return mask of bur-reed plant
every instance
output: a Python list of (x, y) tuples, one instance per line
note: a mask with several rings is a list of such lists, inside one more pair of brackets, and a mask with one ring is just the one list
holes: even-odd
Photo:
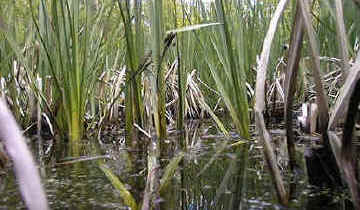
[[(136, 138), (135, 131), (133, 128), (133, 124), (136, 123), (142, 127), (142, 115), (143, 109), (142, 105), (143, 103), (140, 96), (141, 92), (141, 87), (140, 83), (141, 75), (138, 71), (140, 66), (140, 62), (144, 55), (143, 42), (144, 44), (143, 36), (143, 32), (142, 19), (141, 15), (142, 7), (141, 1), (137, 0), (134, 0), (134, 11), (131, 11), (130, 0), (122, 1), (119, 0), (118, 3), (120, 10), (121, 17), (124, 27), (125, 31), (126, 47), (126, 64), (127, 69), (126, 73), (125, 96), (125, 117), (126, 139), (127, 145), (135, 144)], [(132, 20), (133, 16), (135, 19), (135, 26), (133, 26)]]
[(166, 98), (165, 91), (166, 91), (164, 78), (165, 74), (165, 69), (162, 67), (163, 57), (161, 52), (164, 47), (163, 44), (164, 31), (163, 26), (163, 0), (153, 0), (150, 2), (151, 24), (151, 34), (152, 38), (151, 42), (152, 56), (154, 64), (154, 72), (156, 79), (156, 83), (154, 93), (157, 94), (153, 96), (154, 98), (154, 121), (157, 135), (159, 139), (164, 139), (166, 136), (166, 112)]
[(103, 39), (103, 31), (98, 27), (104, 11), (100, 9), (97, 16), (91, 11), (90, 2), (73, 1), (40, 1), (37, 9), (34, 1), (28, 1), (31, 8), (32, 17), (37, 33), (37, 39), (41, 45), (40, 50), (39, 64), (42, 68), (39, 71), (42, 77), (50, 75), (54, 82), (54, 98), (56, 105), (56, 121), (62, 135), (70, 138), (70, 145), (69, 150), (72, 155), (79, 155), (80, 151), (79, 146), (84, 130), (84, 120), (86, 103), (88, 95), (92, 93), (92, 89), (89, 88), (95, 80), (98, 71), (102, 66), (100, 61), (101, 46)]
[[(203, 21), (209, 21), (214, 20), (220, 23), (220, 26), (212, 27), (212, 31), (205, 30), (200, 32), (194, 29), (194, 34), (186, 34), (178, 33), (180, 31), (186, 31), (186, 29), (181, 29), (177, 32), (177, 42), (181, 41), (180, 48), (180, 67), (182, 71), (189, 72), (194, 68), (199, 69), (200, 74), (206, 83), (214, 81), (216, 88), (220, 93), (228, 111), (234, 122), (236, 129), (244, 136), (249, 136), (248, 127), (250, 122), (249, 115), (249, 103), (251, 106), (252, 102), (247, 100), (251, 98), (252, 87), (254, 83), (254, 64), (256, 60), (257, 49), (261, 48), (261, 43), (255, 39), (263, 37), (267, 26), (270, 21), (266, 18), (271, 16), (273, 11), (268, 12), (270, 6), (262, 3), (253, 5), (231, 1), (217, 1), (206, 6), (201, 2), (197, 2), (192, 6), (187, 6), (182, 5), (183, 25), (189, 24), (195, 26)], [(274, 61), (281, 52), (282, 45), (277, 47), (273, 47), (277, 50), (269, 59)], [(286, 35), (287, 31), (283, 26), (281, 35), (277, 35), (275, 40), (280, 44), (283, 40), (282, 35)], [(208, 97), (213, 97), (214, 91), (205, 95)], [(210, 69), (210, 74), (207, 73), (206, 69)], [(185, 99), (185, 110), (186, 108), (186, 97)]]
[[(4, 4), (0, 12), (0, 35), (2, 38), (0, 42), (0, 72), (2, 95), (10, 102), (10, 106), (16, 118), (24, 128), (30, 128), (35, 119), (34, 115), (36, 111), (33, 105), (37, 103), (35, 98), (29, 96), (34, 96), (39, 99), (44, 97), (37, 86), (36, 71), (38, 68), (37, 61), (39, 52), (38, 45), (33, 42), (34, 38), (34, 27), (32, 27), (32, 21), (23, 17), (30, 14), (20, 9), (26, 6), (23, 2), (16, 4)], [(25, 27), (25, 25), (29, 25), (29, 27)], [(8, 15), (5, 16), (5, 11)]]
[[(240, 59), (243, 59), (238, 48), (243, 46), (237, 45), (235, 40), (231, 39), (230, 33), (236, 34), (239, 39), (243, 38), (240, 31), (230, 31), (233, 26), (229, 16), (225, 16), (225, 3), (222, 1), (216, 1), (214, 6), (216, 20), (222, 24), (219, 28), (214, 29), (215, 32), (210, 37), (210, 43), (206, 43), (207, 50), (212, 52), (212, 56), (204, 55), (212, 76), (213, 76), (218, 90), (221, 94), (235, 126), (242, 136), (248, 139), (249, 135), (248, 124), (249, 126), (248, 101), (246, 91), (246, 79), (245, 68), (240, 63)], [(203, 35), (200, 39), (205, 38)]]

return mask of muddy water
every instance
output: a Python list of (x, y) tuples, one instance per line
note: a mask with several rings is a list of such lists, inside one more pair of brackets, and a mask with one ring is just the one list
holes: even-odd
[[(161, 202), (161, 209), (185, 209), (190, 210), (225, 209), (287, 209), (278, 204), (272, 180), (264, 165), (260, 145), (255, 141), (245, 142), (236, 146), (229, 146), (239, 141), (238, 136), (234, 135), (229, 139), (222, 138), (211, 124), (195, 122), (187, 125), (185, 140), (187, 147), (183, 162), (174, 175), (169, 186), (157, 202)], [(128, 152), (119, 141), (120, 137), (116, 137), (116, 141), (107, 140), (100, 143), (84, 145), (84, 155), (91, 156), (107, 154), (112, 158), (104, 160), (94, 160), (54, 167), (47, 167), (42, 170), (43, 180), (51, 209), (128, 209), (123, 203), (118, 192), (114, 188), (99, 167), (99, 161), (113, 171), (126, 185), (138, 201), (143, 200), (146, 177), (146, 151)], [(329, 197), (330, 191), (315, 191), (307, 185), (305, 172), (300, 172), (295, 179), (296, 187), (293, 200), (288, 209), (352, 209), (347, 195), (338, 194)], [(18, 190), (12, 170), (7, 170), (0, 174), (0, 209), (25, 209)], [(179, 137), (174, 135), (166, 141), (167, 150), (164, 157), (160, 159), (162, 166), (167, 165), (180, 146), (177, 143)], [(283, 173), (287, 174), (286, 157), (280, 146), (276, 151), (279, 165)], [(298, 160), (302, 168), (304, 168), (301, 150), (301, 145), (299, 145)], [(281, 136), (273, 138), (281, 145)], [(135, 164), (131, 164), (128, 156), (133, 156)], [(225, 142), (227, 148), (220, 152), (218, 148), (225, 148)]]

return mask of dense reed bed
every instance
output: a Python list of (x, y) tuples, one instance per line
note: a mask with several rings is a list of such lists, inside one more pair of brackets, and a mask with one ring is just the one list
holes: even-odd
[[(280, 203), (287, 206), (289, 198), (272, 155), (271, 139), (266, 129), (270, 121), (263, 118), (274, 116), (279, 104), (284, 105), (280, 115), (285, 116), (287, 128), (287, 141), (291, 170), (295, 170), (293, 134), (291, 125), (295, 117), (291, 111), (302, 103), (315, 100), (319, 108), (320, 134), (324, 136), (324, 144), (330, 148), (327, 133), (334, 125), (328, 123), (330, 116), (347, 116), (331, 107), (347, 106), (358, 102), (353, 90), (358, 79), (350, 81), (349, 76), (360, 70), (356, 67), (359, 61), (359, 1), (322, 0), (316, 1), (276, 1), (270, 0), (256, 1), (217, 0), (213, 1), (191, 0), (132, 0), (93, 0), (83, 1), (77, 0), (51, 1), (39, 0), (3, 1), (0, 10), (0, 93), (7, 101), (15, 117), (28, 136), (36, 134), (40, 143), (45, 136), (55, 139), (55, 150), (70, 156), (79, 156), (83, 154), (82, 144), (102, 136), (104, 130), (111, 124), (124, 129), (125, 142), (128, 148), (140, 150), (143, 137), (153, 141), (148, 162), (148, 171), (156, 170), (159, 164), (157, 159), (163, 143), (172, 128), (182, 133), (186, 119), (201, 118), (211, 118), (224, 136), (229, 137), (229, 127), (224, 126), (220, 116), (229, 116), (242, 142), (251, 140), (249, 126), (256, 122), (257, 132), (264, 146), (265, 157), (274, 177)], [(181, 162), (183, 156), (181, 152), (173, 158), (160, 182), (149, 175), (146, 190), (161, 192), (169, 179)], [(101, 164), (101, 168), (117, 189), (121, 191), (126, 204), (134, 209), (140, 208), (135, 200), (111, 171)], [(354, 170), (351, 158), (340, 159), (352, 148), (339, 146), (344, 153), (335, 156), (348, 164), (345, 173), (350, 186), (354, 185)], [(360, 208), (357, 189), (351, 188), (355, 207)], [(238, 150), (239, 156), (247, 156), (247, 146)], [(347, 97), (347, 103), (335, 102)], [(185, 150), (185, 142), (180, 142)]]

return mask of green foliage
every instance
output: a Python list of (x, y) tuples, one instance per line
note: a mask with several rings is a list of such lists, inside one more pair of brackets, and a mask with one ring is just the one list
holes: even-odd
[[(15, 2), (3, 1), (0, 10), (0, 76), (6, 81), (2, 91), (13, 101), (12, 108), (16, 117), (28, 126), (31, 120), (30, 95), (41, 98), (41, 107), (57, 125), (56, 127), (61, 134), (77, 141), (82, 138), (84, 131), (84, 117), (87, 112), (91, 112), (95, 119), (105, 119), (104, 115), (109, 115), (112, 105), (125, 102), (125, 125), (128, 136), (127, 142), (131, 142), (137, 137), (133, 133), (134, 123), (147, 130), (154, 126), (159, 137), (164, 138), (166, 133), (166, 112), (171, 113), (166, 104), (173, 100), (178, 103), (178, 117), (185, 118), (190, 105), (186, 98), (190, 91), (186, 90), (187, 76), (195, 70), (206, 86), (199, 84), (204, 97), (201, 109), (205, 110), (221, 125), (213, 111), (214, 107), (220, 104), (230, 114), (237, 129), (243, 136), (248, 136), (249, 111), (254, 103), (250, 89), (255, 85), (256, 57), (260, 52), (264, 36), (274, 11), (275, 0), (258, 1), (218, 0), (207, 4), (200, 0), (190, 1), (179, 0), (165, 1), (110, 1), (68, 1), (21, 0)], [(314, 3), (312, 10), (312, 23), (318, 39), (320, 56), (338, 57), (339, 52), (335, 35), (335, 14), (332, 1), (322, 0)], [(290, 2), (274, 39), (270, 57), (268, 78), (281, 75), (276, 66), (280, 57), (287, 57), (282, 48), (288, 41), (294, 10), (294, 3)], [(349, 42), (349, 55), (353, 57), (358, 49), (359, 25), (357, 20), (359, 15), (357, 8), (351, 0), (344, 3), (345, 24)], [(177, 79), (172, 82), (176, 83), (179, 99), (170, 98), (168, 91), (170, 81), (164, 81), (169, 65), (178, 59)], [(126, 81), (115, 87), (108, 84), (119, 69), (126, 69)], [(168, 47), (164, 41), (170, 34), (165, 34), (165, 30), (176, 33), (176, 39)], [(145, 112), (144, 97), (152, 94), (150, 111)], [(18, 64), (17, 69), (23, 69), (20, 78), (14, 71), (14, 60)], [(150, 51), (152, 60), (148, 65), (143, 66)], [(43, 87), (35, 87), (38, 76), (42, 81)], [(21, 91), (17, 84), (24, 84), (26, 91)], [(152, 85), (145, 84), (144, 79), (150, 80)], [(305, 42), (304, 57), (308, 54)], [(99, 79), (99, 75), (105, 75), (106, 79)], [(179, 130), (184, 121), (179, 121)], [(217, 102), (220, 94), (222, 101)], [(116, 92), (115, 96), (109, 92)], [(145, 120), (154, 117), (154, 120)]]
[(165, 115), (166, 109), (165, 104), (166, 106), (165, 91), (166, 90), (165, 83), (165, 70), (162, 65), (163, 59), (162, 50), (166, 47), (162, 45), (163, 41), (164, 34), (163, 25), (164, 20), (163, 17), (163, 5), (162, 0), (154, 0), (150, 2), (151, 18), (151, 34), (152, 38), (151, 42), (152, 50), (152, 56), (154, 63), (154, 74), (156, 77), (156, 83), (154, 92), (156, 93), (156, 97), (154, 94), (154, 118), (157, 136), (161, 139), (164, 139), (166, 136), (166, 119)]
[[(141, 1), (134, 1), (135, 5), (134, 12), (131, 12), (130, 4), (129, 0), (125, 1), (118, 1), (122, 21), (125, 29), (126, 51), (127, 70), (126, 75), (127, 82), (125, 85), (125, 109), (126, 115), (125, 119), (126, 125), (126, 140), (129, 146), (131, 142), (136, 141), (133, 129), (133, 124), (136, 123), (142, 126), (142, 103), (140, 95), (141, 91), (140, 86), (140, 75), (136, 74), (140, 65), (139, 61), (143, 57), (144, 53), (143, 46), (143, 39), (141, 11)], [(136, 23), (134, 27), (132, 24), (132, 17), (134, 13)]]
[(103, 34), (99, 25), (102, 15), (96, 17), (88, 3), (83, 4), (79, 1), (41, 1), (39, 7), (36, 9), (30, 0), (32, 16), (37, 32), (37, 36), (40, 43), (39, 67), (38, 72), (43, 79), (49, 74), (53, 78), (55, 94), (53, 100), (57, 107), (57, 123), (64, 136), (68, 136), (71, 143), (70, 150), (73, 155), (79, 155), (79, 143), (83, 136), (84, 128), (84, 120), (86, 104), (87, 99), (92, 90), (90, 88), (94, 81), (98, 71), (102, 66), (99, 59), (101, 59), (101, 46)]

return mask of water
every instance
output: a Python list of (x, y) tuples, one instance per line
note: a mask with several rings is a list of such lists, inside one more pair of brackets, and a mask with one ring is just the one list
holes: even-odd
[[(46, 169), (46, 179), (43, 179), (48, 197), (48, 199), (51, 209), (122, 209), (123, 205), (120, 201), (118, 193), (113, 188), (109, 181), (104, 176), (104, 175), (95, 164), (91, 163), (78, 164), (77, 167), (65, 167), (50, 169)], [(2, 186), (3, 188), (1, 194), (0, 205), (0, 209), (26, 209), (20, 197), (13, 174), (10, 172), (9, 174), (1, 176)]]
[[(197, 123), (187, 125), (186, 140), (189, 149), (186, 153), (181, 167), (174, 174), (169, 187), (159, 201), (162, 209), (186, 209), (190, 210), (225, 209), (286, 209), (278, 204), (276, 194), (272, 180), (264, 164), (260, 145), (254, 141), (244, 143), (239, 146), (228, 147), (222, 152), (218, 152), (226, 141), (228, 145), (237, 142), (238, 138), (225, 139), (218, 135), (213, 127), (207, 123)], [(122, 201), (119, 193), (112, 185), (99, 168), (99, 160), (94, 160), (55, 167), (48, 167), (43, 170), (43, 180), (51, 209), (128, 209)], [(131, 164), (128, 159), (129, 155), (119, 142), (106, 141), (101, 144), (87, 144), (84, 149), (89, 157), (104, 154), (108, 154), (112, 157), (102, 162), (113, 171), (133, 194), (137, 201), (143, 200), (146, 177), (146, 160), (146, 154), (140, 153), (141, 158), (136, 161), (136, 170), (131, 170)], [(321, 191), (313, 191), (307, 185), (305, 172), (298, 174), (296, 183), (295, 198), (291, 203), (289, 209), (352, 209), (348, 196), (339, 194), (328, 196), (331, 192)], [(18, 191), (14, 175), (11, 170), (6, 170), (0, 176), (1, 180), (0, 187), (0, 209), (26, 209)], [(177, 136), (168, 138), (166, 156), (161, 159), (161, 165), (167, 165), (173, 156), (175, 150), (179, 149)], [(277, 150), (279, 166), (283, 167), (283, 171), (286, 175), (286, 156), (282, 156), (282, 150)], [(298, 153), (298, 160), (303, 169), (303, 163), (301, 149)]]

